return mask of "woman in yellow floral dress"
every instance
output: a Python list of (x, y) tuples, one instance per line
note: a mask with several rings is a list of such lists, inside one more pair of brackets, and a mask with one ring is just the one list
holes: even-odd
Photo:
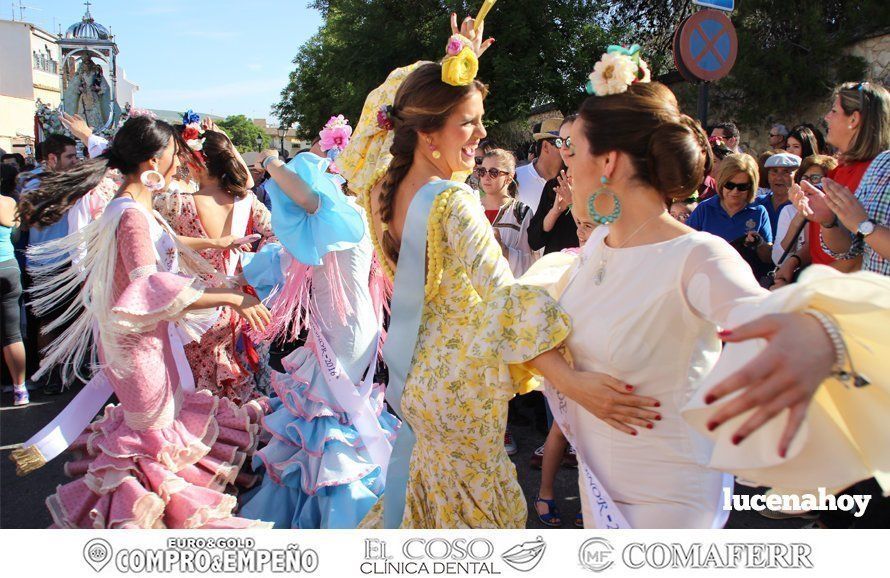
[[(486, 303), (496, 291), (509, 291), (498, 332), (485, 338), (509, 344), (510, 363), (528, 362), (562, 342), (570, 331), (567, 318), (541, 288), (513, 285), (513, 276), (479, 204), (478, 195), (462, 182), (474, 165), (475, 147), (487, 135), (482, 125), (486, 87), (475, 79), (476, 57), (489, 46), (467, 18), (460, 34), (452, 17), (453, 34), (444, 63), (419, 63), (396, 71), (368, 98), (351, 143), (337, 162), (353, 189), (360, 195), (371, 218), (371, 230), (383, 268), (394, 283), (391, 323), (383, 355), (391, 371), (386, 400), (403, 421), (388, 469), (386, 492), (362, 524), (366, 527), (441, 528), (525, 528), (528, 508), (503, 444), (508, 399), (532, 385), (519, 366), (468, 357), (467, 350), (476, 333)], [(536, 364), (553, 378), (570, 395), (576, 395), (588, 378), (570, 369), (554, 351), (549, 364)]]

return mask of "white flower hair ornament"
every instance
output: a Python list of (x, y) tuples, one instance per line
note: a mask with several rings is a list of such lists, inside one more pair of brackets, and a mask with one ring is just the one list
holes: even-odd
[(609, 46), (600, 60), (595, 64), (585, 88), (587, 93), (591, 95), (602, 96), (626, 92), (629, 86), (636, 82), (650, 82), (651, 76), (648, 65), (639, 57), (640, 46), (635, 44), (629, 48), (613, 45)]

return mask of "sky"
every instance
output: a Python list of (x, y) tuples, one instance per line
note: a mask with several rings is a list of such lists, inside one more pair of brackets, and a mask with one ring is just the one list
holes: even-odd
[[(135, 98), (137, 107), (183, 111), (187, 109), (223, 116), (242, 113), (250, 118), (271, 117), (270, 109), (287, 83), (293, 60), (299, 49), (321, 26), (322, 20), (318, 12), (306, 7), (309, 0), (91, 0), (90, 11), (97, 22), (111, 29), (119, 48), (118, 62), (124, 68), (127, 79), (140, 86)], [(81, 0), (21, 0), (25, 6), (24, 19), (54, 33), (80, 21), (86, 8)], [(9, 19), (12, 14), (12, 4), (19, 5), (19, 0), (0, 0), (0, 18)]]

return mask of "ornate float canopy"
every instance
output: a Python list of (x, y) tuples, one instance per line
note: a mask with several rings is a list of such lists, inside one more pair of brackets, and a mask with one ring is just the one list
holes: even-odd
[(62, 108), (66, 113), (81, 115), (96, 132), (107, 132), (113, 128), (121, 113), (117, 100), (116, 58), (118, 49), (113, 36), (108, 28), (96, 22), (90, 11), (91, 2), (86, 1), (86, 10), (80, 22), (71, 25), (59, 39), (62, 61)]
[(71, 25), (65, 33), (64, 38), (68, 40), (83, 40), (91, 42), (96, 41), (111, 41), (111, 35), (108, 29), (95, 21), (92, 16), (89, 10), (90, 2), (86, 2), (86, 11), (80, 22)]

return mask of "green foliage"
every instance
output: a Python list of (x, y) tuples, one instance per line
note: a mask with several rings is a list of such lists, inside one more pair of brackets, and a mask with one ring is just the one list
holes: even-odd
[[(861, 59), (844, 53), (843, 49), (856, 39), (854, 35), (870, 28), (882, 18), (886, 23), (886, 5), (881, 1), (843, 2), (808, 2), (804, 0), (787, 0), (781, 4), (773, 0), (745, 0), (732, 16), (739, 38), (740, 49), (732, 74), (717, 85), (714, 103), (724, 110), (735, 110), (736, 119), (744, 123), (765, 123), (769, 116), (783, 117), (799, 111), (807, 104), (827, 100), (836, 85), (845, 81), (860, 80), (864, 77), (866, 63)], [(863, 14), (872, 14), (877, 18), (871, 22), (862, 19)], [(876, 10), (879, 4), (884, 6), (882, 10)]]
[[(486, 122), (493, 138), (511, 142), (527, 128), (521, 125), (535, 106), (552, 103), (565, 114), (575, 110), (584, 95), (582, 88), (593, 65), (608, 44), (641, 44), (654, 76), (675, 73), (672, 48), (673, 33), (681, 20), (699, 8), (689, 0), (504, 0), (496, 5), (486, 21), (486, 34), (497, 40), (481, 61), (479, 77), (490, 85), (490, 95), (486, 103)], [(833, 85), (863, 76), (863, 60), (843, 54), (843, 48), (866, 33), (890, 27), (890, 13), (884, 0), (740, 0), (732, 16), (741, 44), (733, 74), (713, 85), (710, 98), (714, 111), (743, 123), (763, 124), (771, 117), (788, 115), (829, 95)], [(448, 17), (453, 10), (460, 18), (477, 10), (481, 0), (313, 0), (310, 5), (321, 11), (326, 20), (319, 32), (300, 48), (290, 80), (274, 110), (282, 122), (299, 124), (301, 136), (312, 137), (332, 114), (342, 113), (356, 122), (366, 95), (394, 69), (420, 59), (441, 59), (449, 32)], [(692, 84), (673, 85), (682, 102), (695, 103), (696, 89)]]
[[(850, 80), (862, 80), (866, 64), (859, 58), (844, 54), (843, 49), (869, 32), (885, 30), (890, 24), (890, 13), (884, 0), (739, 0), (731, 16), (739, 39), (738, 57), (731, 74), (712, 85), (710, 104), (726, 116), (744, 124), (762, 125), (771, 119), (793, 116), (808, 105), (826, 99), (837, 84)], [(632, 0), (617, 0), (615, 23), (628, 31), (623, 40), (641, 43), (656, 75), (673, 69), (672, 52), (672, 36), (680, 21), (696, 9), (690, 0), (653, 0), (642, 3)], [(682, 104), (694, 103), (697, 91), (687, 84), (675, 87)]]
[(262, 137), (263, 141), (262, 148), (269, 148), (271, 141), (261, 128), (257, 126), (249, 119), (244, 115), (232, 115), (217, 123), (225, 131), (240, 152), (257, 151), (257, 136)]
[[(342, 113), (356, 122), (367, 94), (395, 68), (422, 59), (434, 60), (444, 56), (444, 47), (450, 33), (449, 16), (452, 10), (462, 17), (477, 10), (481, 1), (431, 0), (320, 0), (311, 4), (325, 15), (325, 23), (321, 30), (301, 48), (294, 61), (296, 67), (273, 112), (284, 122), (297, 122), (304, 137), (314, 135), (332, 114)], [(602, 2), (573, 0), (509, 0), (497, 4), (486, 20), (486, 35), (496, 38), (495, 44), (482, 58), (479, 77), (490, 85), (490, 95), (486, 103), (486, 121), (492, 126), (525, 116), (536, 104), (553, 103), (564, 112), (574, 110), (583, 96), (582, 88), (595, 60), (609, 42), (597, 19), (603, 12)]]

